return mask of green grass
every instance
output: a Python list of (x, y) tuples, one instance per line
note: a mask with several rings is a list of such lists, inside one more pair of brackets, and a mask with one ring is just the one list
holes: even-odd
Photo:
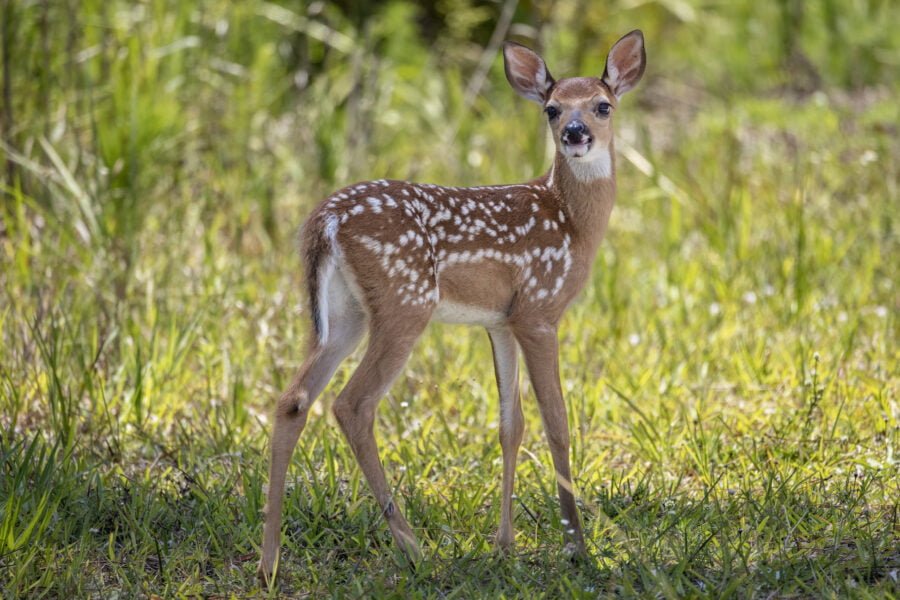
[(517, 473), (517, 552), (502, 558), (490, 546), (499, 518), (498, 409), (487, 337), (480, 331), (434, 324), (379, 410), (376, 429), (390, 481), (427, 554), (414, 572), (403, 563), (328, 408), (359, 356), (342, 368), (312, 413), (289, 472), (279, 590), (260, 589), (255, 579), (271, 407), (302, 358), (307, 330), (293, 233), (314, 204), (333, 188), (353, 180), (386, 176), (458, 185), (523, 181), (549, 164), (539, 109), (513, 96), (497, 56), (477, 96), (465, 95), (501, 7), (473, 1), (417, 13), (410, 2), (358, 6), (345, 14), (335, 5), (285, 6), (263, 2), (61, 2), (2, 4), (11, 33), (11, 102), (2, 106), (5, 173), (0, 210), (0, 580), (3, 597), (351, 596), (492, 597), (895, 597), (900, 594), (900, 375), (898, 371), (898, 84), (897, 7), (884, 2), (823, 3), (797, 18), (790, 3), (610, 2), (582, 16), (573, 2), (519, 6), (513, 22), (539, 25), (554, 75), (599, 72), (609, 42), (636, 26), (647, 33), (648, 73), (617, 114), (619, 198), (591, 280), (561, 325), (561, 370), (573, 434), (571, 458), (592, 561), (574, 565), (562, 552), (562, 531), (550, 461), (532, 394), (524, 383), (527, 427)]

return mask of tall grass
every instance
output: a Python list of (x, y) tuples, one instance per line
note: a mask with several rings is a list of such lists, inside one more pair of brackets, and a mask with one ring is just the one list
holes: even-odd
[[(617, 116), (620, 197), (591, 281), (562, 324), (562, 374), (573, 434), (572, 461), (593, 564), (578, 567), (565, 560), (550, 462), (534, 402), (526, 399), (527, 434), (518, 469), (516, 554), (506, 559), (490, 551), (499, 515), (498, 412), (487, 339), (482, 332), (435, 324), (378, 412), (377, 431), (389, 476), (429, 557), (414, 573), (396, 559), (383, 521), (327, 408), (356, 361), (339, 371), (304, 433), (289, 474), (281, 590), (285, 594), (424, 596), (566, 595), (886, 597), (899, 593), (898, 448), (900, 437), (897, 360), (898, 56), (895, 3), (872, 1), (846, 3), (656, 2), (517, 4), (508, 34), (542, 46), (554, 76), (601, 72), (606, 47), (620, 34), (639, 26), (647, 35), (649, 66), (645, 79)], [(270, 407), (301, 360), (306, 332), (293, 237), (309, 208), (338, 184), (384, 176), (460, 185), (525, 180), (547, 167), (549, 156), (540, 112), (509, 91), (490, 41), (504, 6), (492, 3), (313, 3), (60, 1), (3, 3), (4, 97), (2, 116), (4, 175), (0, 228), (0, 576), (4, 597), (263, 595), (253, 577), (260, 533)], [(491, 67), (479, 85), (479, 64)]]

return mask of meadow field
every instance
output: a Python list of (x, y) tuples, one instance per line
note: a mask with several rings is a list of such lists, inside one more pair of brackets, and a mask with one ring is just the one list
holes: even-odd
[[(886, 0), (752, 2), (531, 0), (339, 1), (2, 0), (0, 229), (0, 592), (3, 598), (500, 597), (892, 598), (900, 595), (900, 376), (898, 365), (900, 286), (900, 4)], [(561, 324), (561, 374), (572, 434), (571, 458), (591, 561), (575, 564), (565, 554), (553, 471), (534, 396), (522, 377), (526, 432), (518, 464), (515, 553), (504, 557), (491, 546), (500, 513), (499, 413), (488, 338), (482, 330), (433, 324), (379, 410), (375, 427), (389, 479), (426, 556), (413, 570), (403, 561), (329, 408), (359, 357), (350, 358), (315, 406), (289, 469), (279, 581), (267, 589), (256, 581), (272, 408), (304, 355), (308, 322), (294, 234), (306, 215), (330, 191), (357, 180), (383, 177), (455, 185), (518, 182), (545, 172), (553, 155), (542, 113), (507, 86), (498, 45), (505, 38), (540, 47), (554, 76), (600, 75), (611, 43), (635, 27), (646, 34), (648, 71), (616, 115), (618, 201), (590, 281)]]

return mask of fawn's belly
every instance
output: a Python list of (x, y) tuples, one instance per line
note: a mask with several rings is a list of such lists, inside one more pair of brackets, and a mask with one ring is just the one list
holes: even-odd
[(503, 312), (477, 306), (444, 299), (436, 305), (432, 314), (432, 320), (444, 323), (474, 325), (489, 327), (495, 327), (504, 323), (506, 316)]

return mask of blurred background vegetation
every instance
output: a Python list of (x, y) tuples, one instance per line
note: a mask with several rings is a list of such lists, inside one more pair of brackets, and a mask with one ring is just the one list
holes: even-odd
[[(524, 181), (546, 170), (552, 151), (539, 110), (508, 89), (497, 46), (506, 38), (540, 49), (555, 77), (601, 73), (609, 45), (635, 27), (646, 34), (648, 70), (617, 116), (620, 200), (593, 279), (563, 325), (565, 387), (572, 403), (573, 455), (602, 571), (572, 579), (544, 554), (557, 546), (553, 490), (545, 471), (520, 468), (521, 503), (539, 518), (524, 535), (524, 563), (493, 564), (484, 575), (457, 557), (486, 553), (496, 517), (496, 422), (489, 356), (483, 335), (443, 326), (432, 329), (378, 420), (389, 472), (406, 465), (417, 476), (400, 480), (414, 524), (445, 563), (417, 575), (427, 594), (525, 593), (554, 586), (567, 594), (607, 591), (720, 596), (736, 589), (817, 595), (821, 590), (888, 589), (897, 579), (897, 255), (900, 4), (894, 1), (507, 0), (363, 1), (2, 0), (0, 242), (0, 577), (8, 595), (239, 593), (249, 589), (260, 526), (268, 409), (300, 360), (305, 331), (293, 234), (313, 205), (335, 188), (355, 180), (386, 177), (459, 185)], [(402, 569), (385, 560), (384, 530), (339, 436), (320, 419), (305, 433), (294, 476), (315, 483), (288, 503), (287, 569), (304, 569), (295, 586), (323, 593), (406, 593)], [(531, 402), (526, 450), (548, 465)], [(756, 515), (756, 537), (731, 548), (742, 518)], [(609, 535), (602, 509), (632, 542)], [(800, 531), (805, 542), (789, 549), (786, 540)], [(458, 541), (445, 548), (442, 526)], [(798, 473), (802, 484), (778, 487)]]
[[(637, 26), (644, 30), (652, 58), (637, 110), (624, 119), (636, 138), (654, 129), (640, 109), (659, 108), (682, 125), (706, 108), (733, 105), (736, 98), (803, 100), (816, 91), (838, 92), (847, 103), (869, 105), (865, 90), (894, 91), (900, 59), (896, 4), (883, 0), (744, 2), (641, 1), (605, 2), (535, 2), (448, 0), (433, 2), (200, 2), (4, 1), (3, 137), (6, 155), (7, 197), (18, 187), (94, 240), (121, 254), (127, 266), (133, 262), (134, 244), (149, 219), (173, 217), (173, 201), (186, 195), (205, 210), (222, 210), (221, 194), (246, 199), (238, 213), (247, 238), (265, 245), (293, 231), (295, 219), (276, 218), (291, 213), (297, 194), (315, 197), (346, 181), (378, 174), (456, 181), (529, 177), (544, 168), (547, 158), (539, 120), (506, 89), (494, 41), (513, 37), (540, 49), (558, 76), (602, 72), (605, 51), (620, 34)], [(485, 152), (500, 138), (521, 151), (494, 153)], [(784, 110), (785, 124), (798, 115)], [(740, 119), (739, 109), (725, 114)]]

